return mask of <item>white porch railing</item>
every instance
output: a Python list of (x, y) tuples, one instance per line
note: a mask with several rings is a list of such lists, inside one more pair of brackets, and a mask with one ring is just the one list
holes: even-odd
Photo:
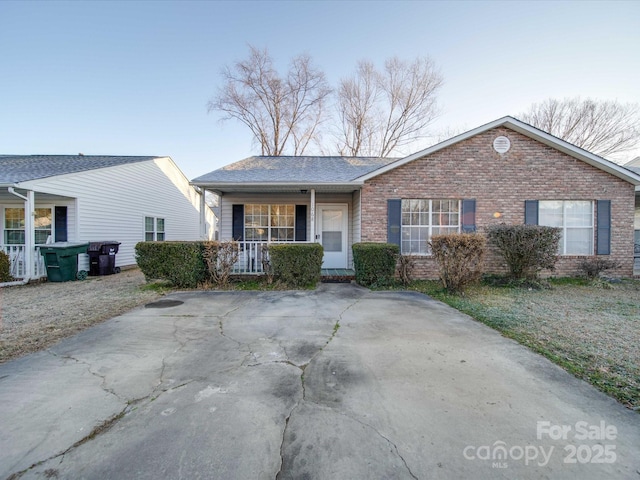
[[(5, 245), (0, 247), (0, 249), (8, 255), (10, 260), (10, 272), (13, 277), (18, 278), (26, 278), (25, 251), (25, 245)], [(36, 246), (33, 260), (34, 262), (34, 274), (35, 278), (47, 277), (46, 269), (42, 255), (40, 253), (40, 248)]]
[(308, 242), (272, 242), (250, 241), (241, 241), (237, 242), (238, 248), (238, 261), (234, 264), (233, 271), (234, 274), (263, 274), (265, 265), (268, 260), (268, 253), (262, 248), (270, 245), (286, 243), (286, 244), (299, 243), (310, 243)]

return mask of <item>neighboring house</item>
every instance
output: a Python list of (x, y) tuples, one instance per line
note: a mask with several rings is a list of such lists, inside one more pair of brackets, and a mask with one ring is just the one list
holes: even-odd
[[(634, 225), (635, 233), (634, 231), (635, 244), (634, 248), (635, 262), (635, 271), (636, 275), (640, 275), (640, 186), (636, 186), (635, 193), (635, 216)], [(635, 158), (623, 166), (635, 173), (640, 175), (640, 157)]]
[[(517, 224), (532, 223), (561, 227), (563, 232), (557, 269), (559, 275), (575, 274), (581, 260), (590, 255), (603, 255), (622, 264), (616, 273), (624, 276), (633, 274), (633, 239), (634, 189), (640, 182), (639, 175), (513, 118), (504, 117), (404, 158), (394, 159), (335, 157), (251, 157), (194, 179), (192, 184), (220, 195), (220, 240), (234, 239), (240, 242), (242, 257), (236, 267), (237, 272), (260, 273), (261, 244), (273, 242), (320, 242), (324, 247), (324, 268), (353, 268), (351, 246), (356, 242), (390, 242), (400, 245), (402, 253), (414, 256), (417, 266), (416, 275), (425, 278), (437, 278), (437, 266), (426, 245), (432, 234), (481, 231), (487, 226), (499, 223)], [(489, 271), (504, 272), (504, 266), (496, 254), (491, 252), (486, 263)]]
[[(191, 185), (170, 157), (134, 156), (33, 155), (0, 155), (0, 248), (10, 255), (14, 277), (30, 279), (47, 275), (37, 246), (50, 242), (71, 242), (116, 241), (121, 243), (116, 258), (116, 266), (135, 265), (135, 243), (146, 240), (197, 240), (211, 237), (214, 229), (214, 216), (198, 189)], [(88, 270), (88, 255), (79, 255), (79, 268)]]

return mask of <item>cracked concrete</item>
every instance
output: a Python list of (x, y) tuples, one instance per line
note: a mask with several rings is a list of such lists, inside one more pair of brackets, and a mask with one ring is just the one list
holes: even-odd
[[(308, 479), (539, 478), (639, 478), (640, 422), (638, 416), (543, 359), (446, 306), (421, 295), (404, 292), (372, 292), (350, 285), (332, 285), (308, 292), (200, 292), (171, 294), (168, 299), (185, 302), (168, 308), (138, 309), (80, 333), (48, 350), (0, 366), (0, 478), (119, 478)], [(498, 444), (555, 447), (555, 453), (545, 466), (515, 458), (497, 466), (490, 460), (465, 458), (464, 447)], [(616, 438), (609, 441), (537, 438), (537, 421), (573, 426), (579, 421), (616, 426)], [(564, 446), (608, 443), (615, 446), (616, 462), (566, 465)]]

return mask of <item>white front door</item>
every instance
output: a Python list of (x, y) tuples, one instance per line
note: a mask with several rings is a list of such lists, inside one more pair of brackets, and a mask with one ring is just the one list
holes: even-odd
[(348, 206), (345, 204), (318, 204), (316, 212), (316, 227), (317, 241), (324, 247), (324, 254), (322, 268), (347, 268), (348, 248)]

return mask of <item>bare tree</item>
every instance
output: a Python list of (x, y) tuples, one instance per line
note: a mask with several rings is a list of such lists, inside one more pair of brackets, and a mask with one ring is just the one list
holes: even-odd
[(288, 151), (295, 155), (302, 155), (311, 142), (316, 139), (319, 126), (323, 120), (325, 104), (331, 92), (323, 72), (314, 67), (308, 55), (299, 55), (292, 60), (288, 73), (283, 77), (275, 69), (272, 58), (266, 49), (261, 50), (250, 45), (250, 54), (248, 59), (236, 62), (232, 67), (226, 67), (222, 73), (226, 83), (208, 104), (208, 112), (219, 111), (224, 113), (223, 120), (235, 119), (245, 124), (251, 131), (255, 140), (260, 146), (262, 155), (279, 156)]
[(589, 99), (582, 100), (577, 97), (561, 100), (550, 98), (541, 103), (532, 105), (529, 111), (519, 116), (523, 121), (577, 146), (603, 157), (624, 153), (637, 148), (640, 143), (640, 125), (639, 104), (622, 104), (615, 101), (601, 101)]
[(361, 61), (354, 76), (341, 80), (338, 92), (337, 105), (340, 123), (338, 137), (338, 149), (342, 155), (359, 155), (388, 156), (410, 143), (426, 136), (426, 128), (438, 115), (436, 104), (436, 92), (443, 82), (442, 76), (436, 69), (432, 61), (427, 58), (418, 58), (410, 63), (394, 57), (385, 61), (384, 71), (378, 72), (370, 61)]

